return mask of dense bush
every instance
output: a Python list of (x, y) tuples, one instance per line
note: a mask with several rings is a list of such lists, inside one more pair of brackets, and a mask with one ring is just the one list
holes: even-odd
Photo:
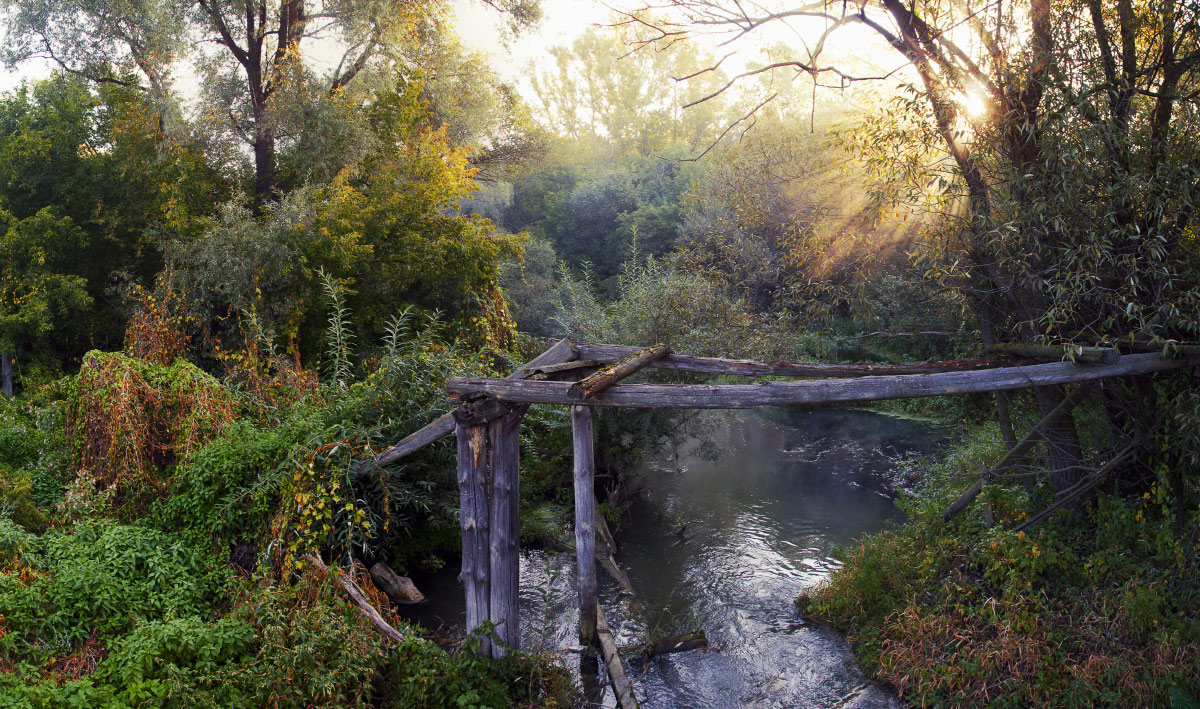
[(1036, 506), (1023, 485), (1013, 482), (986, 485), (983, 498), (991, 504), (996, 526), (988, 526), (978, 501), (947, 526), (940, 514), (979, 471), (974, 461), (995, 461), (1004, 449), (995, 426), (977, 428), (932, 470), (916, 498), (902, 502), (909, 523), (873, 536), (845, 553), (845, 565), (806, 601), (812, 612), (848, 631), (865, 669), (894, 686), (906, 701), (923, 705), (1069, 706), (1126, 705), (1132, 696), (1147, 704), (1188, 706), (1200, 692), (1200, 561), (1195, 544), (1200, 512), (1190, 512), (1185, 533), (1178, 536), (1171, 509), (1149, 494), (1133, 499), (1102, 493), (1088, 509), (1085, 525), (1042, 524), (1027, 533), (1010, 530)]

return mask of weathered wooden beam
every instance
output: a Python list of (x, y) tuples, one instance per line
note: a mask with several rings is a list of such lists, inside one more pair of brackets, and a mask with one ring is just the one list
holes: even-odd
[[(1200, 356), (1171, 359), (1157, 354), (1127, 355), (1114, 365), (1080, 365), (1068, 362), (1047, 363), (990, 370), (807, 381), (771, 381), (750, 385), (617, 385), (583, 402), (588, 406), (659, 408), (747, 408), (759, 406), (800, 406), (974, 393), (1027, 388), (1158, 372), (1200, 364)], [(486, 395), (510, 402), (574, 405), (581, 403), (568, 396), (569, 383), (462, 378), (455, 378), (448, 383), (447, 390), (453, 394)]]
[(708, 649), (708, 643), (705, 631), (701, 630), (683, 634), (671, 636), (654, 641), (626, 647), (621, 649), (622, 654), (640, 654), (648, 657), (663, 654), (682, 652), (698, 649)]
[(635, 373), (667, 355), (670, 350), (666, 345), (659, 344), (638, 351), (621, 360), (598, 371), (571, 385), (568, 391), (568, 397), (578, 401), (587, 399), (611, 387), (621, 380)]
[(513, 411), (488, 423), (488, 435), (491, 479), (490, 550), (490, 590), (489, 613), (497, 638), (505, 645), (492, 648), (495, 657), (507, 655), (506, 646), (514, 651), (520, 648), (519, 599), (519, 430), (524, 407), (514, 407)]
[(594, 645), (597, 639), (596, 635), (597, 621), (595, 610), (597, 606), (597, 585), (595, 563), (595, 523), (593, 427), (592, 412), (588, 406), (572, 406), (571, 411), (574, 456), (573, 473), (575, 511), (575, 535), (577, 559), (580, 619), (580, 641), (587, 645)]
[[(1008, 357), (993, 357), (967, 360), (914, 362), (902, 364), (819, 364), (779, 361), (772, 363), (675, 353), (671, 353), (649, 365), (653, 368), (709, 374), (749, 377), (782, 376), (798, 378), (810, 378), (859, 377), (885, 375), (920, 374), (954, 371), (969, 371), (1009, 366), (1014, 362)], [(637, 347), (581, 342), (573, 343), (581, 359), (591, 359), (607, 363), (616, 362), (638, 351)]]
[[(457, 446), (457, 480), (460, 492), (460, 527), (462, 543), (462, 562), (460, 578), (465, 587), (467, 632), (473, 634), (489, 617), (490, 610), (489, 567), (489, 508), (485, 480), (486, 455), (485, 426), (482, 421), (461, 421), (456, 424)], [(491, 657), (491, 642), (486, 636), (478, 635), (480, 654)]]
[[(359, 468), (359, 478), (369, 476), (374, 470), (391, 464), (429, 445), (454, 431), (455, 422), (451, 413), (446, 413), (384, 451), (372, 461), (368, 461)], [(542, 368), (573, 360), (577, 356), (566, 338), (560, 340), (525, 365), (509, 375), (508, 379), (522, 379)], [(507, 413), (507, 407), (494, 407), (486, 412), (489, 421)]]
[(618, 706), (622, 709), (638, 709), (639, 704), (630, 682), (626, 674), (617, 649), (616, 644), (601, 607), (596, 603), (593, 608), (597, 619), (597, 634), (602, 654), (614, 692)]
[(1046, 430), (1071, 411), (1089, 395), (1094, 387), (1094, 382), (1086, 382), (1076, 388), (1057, 406), (1031, 429), (1022, 440), (1006, 452), (1003, 457), (947, 508), (943, 515), (944, 521), (948, 521), (968, 506), (971, 501), (980, 494), (985, 483), (1006, 470), (1019, 460), (1041, 440)]
[(1116, 364), (1121, 356), (1115, 348), (1066, 345), (1062, 346), (1046, 346), (1022, 343), (996, 343), (987, 348), (990, 353), (1038, 359), (1055, 360), (1073, 360), (1080, 363)]

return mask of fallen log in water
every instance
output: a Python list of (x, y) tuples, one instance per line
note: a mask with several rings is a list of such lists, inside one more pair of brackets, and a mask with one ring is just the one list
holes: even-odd
[(597, 623), (596, 632), (601, 651), (616, 698), (618, 706), (622, 709), (639, 709), (639, 703), (633, 691), (631, 683), (626, 674), (611, 632), (599, 603), (596, 603), (596, 609)]
[(621, 653), (651, 656), (670, 653), (684, 652), (696, 649), (708, 649), (708, 642), (704, 630), (671, 636), (648, 643), (630, 646), (621, 649)]

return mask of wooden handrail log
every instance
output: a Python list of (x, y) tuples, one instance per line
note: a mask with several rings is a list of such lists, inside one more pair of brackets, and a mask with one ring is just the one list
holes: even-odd
[[(781, 376), (808, 378), (862, 377), (884, 375), (921, 374), (954, 371), (967, 371), (1005, 367), (1013, 364), (1013, 359), (1001, 356), (964, 360), (916, 362), (900, 364), (843, 364), (799, 363), (780, 361), (769, 363), (754, 361), (671, 353), (647, 366), (654, 368), (707, 374), (749, 377)], [(582, 342), (574, 342), (573, 346), (581, 359), (591, 359), (606, 363), (617, 362), (640, 350), (635, 347)]]
[(1120, 355), (1116, 349), (1107, 347), (1076, 346), (1072, 345), (1048, 346), (1020, 343), (1001, 343), (988, 346), (988, 351), (995, 354), (1003, 354), (1034, 359), (1059, 360), (1068, 360), (1072, 358), (1075, 362), (1113, 364), (1119, 360)]
[(1200, 365), (1200, 355), (1172, 359), (1157, 354), (1127, 355), (1115, 365), (1083, 365), (1065, 362), (1009, 367), (991, 370), (808, 381), (773, 381), (749, 385), (618, 385), (583, 402), (568, 397), (569, 382), (453, 378), (446, 389), (453, 395), (485, 395), (509, 402), (644, 408), (747, 408), (759, 406), (792, 406), (858, 402), (1009, 390), (1150, 373)]

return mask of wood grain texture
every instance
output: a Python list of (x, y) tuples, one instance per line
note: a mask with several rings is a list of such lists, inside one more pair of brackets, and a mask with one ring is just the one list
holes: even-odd
[[(800, 406), (974, 393), (1027, 388), (1165, 371), (1200, 364), (1200, 355), (1172, 359), (1156, 354), (1125, 355), (1116, 365), (1088, 365), (1060, 362), (974, 371), (946, 372), (932, 374), (878, 376), (854, 379), (830, 379), (811, 381), (773, 381), (749, 385), (617, 385), (582, 403), (589, 406), (660, 408), (746, 408), (758, 406)], [(486, 395), (510, 402), (574, 405), (580, 403), (567, 396), (570, 383), (463, 378), (455, 378), (448, 383), (447, 390), (454, 394)]]
[(602, 610), (597, 603), (594, 607), (594, 611), (597, 618), (597, 634), (602, 654), (616, 698), (618, 707), (622, 709), (636, 709), (640, 706), (623, 666), (615, 641)]
[[(519, 610), (519, 430), (523, 411), (515, 410), (488, 423), (488, 434), (491, 477), (490, 552), (490, 591), (489, 612), (497, 637), (515, 651), (520, 649)], [(508, 654), (504, 647), (495, 646), (494, 656), (499, 657)]]
[(575, 405), (571, 410), (574, 455), (573, 476), (575, 511), (575, 536), (577, 560), (580, 621), (580, 641), (586, 645), (594, 645), (596, 641), (596, 628), (597, 586), (595, 560), (595, 521), (593, 424), (591, 408)]
[[(490, 611), (489, 566), (489, 509), (484, 470), (486, 464), (485, 447), (485, 425), (458, 424), (456, 428), (457, 444), (457, 479), (460, 492), (460, 526), (462, 545), (462, 562), (460, 580), (464, 583), (466, 596), (466, 623), (468, 632), (474, 631), (488, 619)], [(487, 637), (479, 635), (479, 651), (486, 656), (491, 656), (491, 644)]]
[[(1007, 357), (996, 357), (938, 362), (931, 361), (889, 365), (885, 364), (814, 364), (779, 361), (772, 363), (675, 353), (671, 353), (649, 365), (654, 368), (718, 375), (739, 376), (753, 378), (768, 376), (781, 376), (805, 378), (862, 377), (866, 376), (932, 373), (950, 371), (966, 371), (1011, 366), (1014, 360)], [(638, 351), (636, 347), (580, 342), (574, 342), (573, 346), (581, 359), (592, 359), (604, 362), (616, 362)]]

